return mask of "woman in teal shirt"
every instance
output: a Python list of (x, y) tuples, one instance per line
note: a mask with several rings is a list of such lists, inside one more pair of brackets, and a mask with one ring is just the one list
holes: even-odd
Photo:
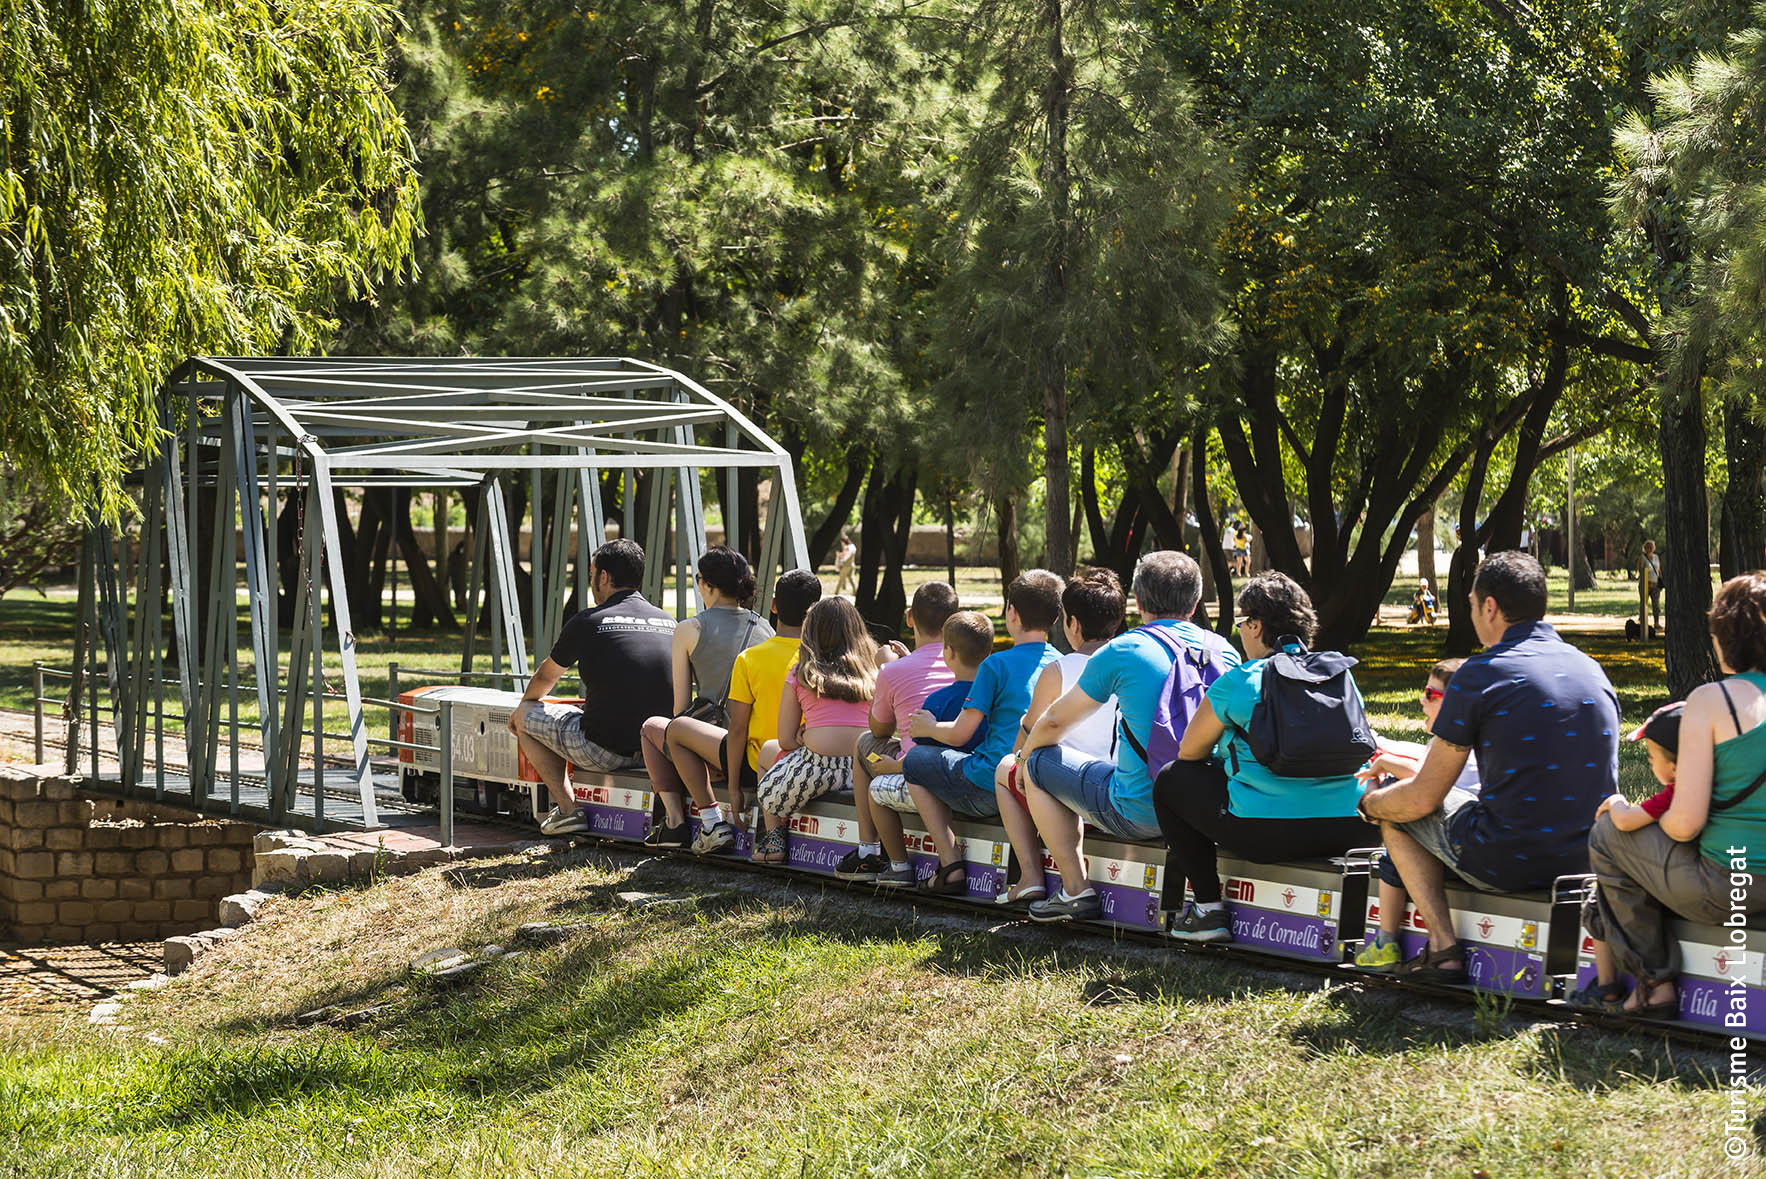
[(1352, 773), (1337, 778), (1283, 777), (1256, 762), (1244, 733), (1260, 695), (1264, 664), (1285, 636), (1309, 643), (1317, 628), (1316, 614), (1305, 590), (1285, 574), (1270, 571), (1248, 581), (1235, 598), (1246, 661), (1222, 673), (1211, 686), (1185, 730), (1177, 760), (1160, 772), (1153, 791), (1154, 810), (1169, 848), (1162, 895), (1180, 901), (1187, 880), (1196, 898), (1175, 916), (1170, 933), (1177, 940), (1230, 941), (1232, 928), (1222, 897), (1215, 852), (1221, 844), (1260, 863), (1339, 854), (1351, 848), (1378, 845), (1381, 833), (1355, 813), (1362, 789)]
[(1752, 572), (1731, 579), (1718, 590), (1710, 615), (1711, 635), (1726, 680), (1696, 688), (1688, 697), (1682, 718), (1673, 799), (1657, 823), (1622, 832), (1604, 812), (1590, 832), (1590, 862), (1599, 884), (1583, 915), (1590, 935), (1611, 945), (1618, 969), (1638, 979), (1638, 987), (1622, 1001), (1616, 978), (1598, 978), (1590, 991), (1602, 1006), (1647, 1018), (1674, 1018), (1680, 1009), (1676, 979), (1682, 968), (1679, 944), (1667, 924), (1673, 913), (1702, 924), (1723, 925), (1738, 910), (1751, 915), (1766, 910), (1766, 840), (1766, 573)]

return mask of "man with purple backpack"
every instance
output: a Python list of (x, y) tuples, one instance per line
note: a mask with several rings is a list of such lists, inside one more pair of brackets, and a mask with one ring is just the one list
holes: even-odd
[[(1150, 770), (1177, 756), (1178, 740), (1206, 685), (1239, 662), (1238, 654), (1220, 637), (1189, 622), (1201, 594), (1201, 572), (1195, 561), (1178, 551), (1157, 551), (1144, 556), (1136, 566), (1131, 587), (1144, 624), (1111, 640), (1091, 655), (1075, 685), (1046, 710), (1025, 740), (1022, 758), (1028, 808), (1062, 878), (1062, 890), (1029, 906), (1030, 917), (1040, 921), (1087, 920), (1101, 916), (1101, 899), (1088, 883), (1081, 848), (1083, 822), (1118, 838), (1147, 841), (1160, 838)], [(1090, 758), (1061, 741), (1114, 696), (1118, 703), (1115, 758)]]

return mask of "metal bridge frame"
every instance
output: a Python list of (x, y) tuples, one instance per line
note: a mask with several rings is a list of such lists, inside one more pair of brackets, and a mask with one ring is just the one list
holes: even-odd
[[(639, 540), (647, 556), (644, 594), (659, 604), (672, 568), (677, 615), (700, 607), (693, 572), (705, 546), (700, 470), (719, 470), (726, 537), (738, 535), (738, 471), (753, 467), (774, 476), (756, 567), (763, 612), (780, 569), (804, 567), (808, 559), (791, 457), (738, 410), (680, 373), (630, 358), (197, 358), (179, 368), (158, 403), (163, 444), (153, 464), (138, 473), (144, 518), (132, 596), (115, 531), (99, 523), (88, 528), (82, 563), (67, 760), (74, 769), (81, 723), (89, 724), (93, 777), (98, 779), (99, 645), (124, 794), (144, 793), (150, 741), (154, 798), (166, 797), (163, 693), (167, 650), (161, 613), (169, 592), (192, 806), (239, 813), (240, 692), (257, 696), (271, 821), (325, 826), (324, 740), (346, 741), (366, 826), (377, 824), (368, 745), (399, 743), (369, 736), (363, 704), (397, 707), (397, 701), (364, 701), (358, 678), (334, 491), (345, 488), (481, 488), (469, 567), (461, 672), (473, 673), (481, 608), (489, 614), (491, 672), (525, 679), (531, 652), (547, 651), (586, 589), (590, 555), (603, 534), (600, 471), (621, 471), (622, 535)], [(517, 598), (515, 526), (507, 514), (504, 478), (530, 482), (532, 635), (524, 633)], [(299, 577), (291, 619), (277, 617), (278, 505), (292, 496), (300, 503)], [(215, 487), (210, 561), (197, 567), (198, 489)], [(342, 695), (325, 689), (323, 608), (328, 599), (342, 680)], [(249, 678), (241, 674), (242, 639), (233, 604), (242, 585), (250, 600)], [(552, 472), (553, 530), (543, 553), (540, 507), (545, 472)], [(348, 733), (324, 732), (324, 700), (347, 701)], [(645, 520), (633, 519), (635, 472), (654, 472)], [(216, 796), (222, 727), (229, 728), (230, 794)], [(199, 635), (198, 593), (216, 604)], [(309, 736), (312, 775), (302, 782), (302, 747)], [(312, 814), (297, 805), (297, 794), (311, 787)], [(279, 649), (282, 626), (290, 628), (289, 650)]]

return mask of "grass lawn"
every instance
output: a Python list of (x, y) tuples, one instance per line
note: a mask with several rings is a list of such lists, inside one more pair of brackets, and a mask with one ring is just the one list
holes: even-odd
[[(1548, 1023), (1476, 1022), (1473, 1010), (1200, 955), (1051, 937), (1019, 925), (998, 936), (974, 919), (681, 862), (580, 854), (439, 868), (365, 889), (285, 899), (163, 991), (129, 996), (116, 1027), (87, 1027), (83, 1011), (0, 1016), (0, 1172), (10, 1176), (277, 1176), (830, 1175), (1593, 1176), (1742, 1174), (1721, 1155), (1725, 1094), (1710, 1053)], [(433, 948), (511, 945), (517, 924), (533, 920), (586, 923), (572, 940), (491, 965), (468, 982), (444, 985), (410, 974), (407, 962)], [(296, 1022), (296, 1014), (325, 1005), (375, 1009), (355, 1025)], [(690, 897), (682, 906), (627, 909), (613, 894), (625, 888)]]

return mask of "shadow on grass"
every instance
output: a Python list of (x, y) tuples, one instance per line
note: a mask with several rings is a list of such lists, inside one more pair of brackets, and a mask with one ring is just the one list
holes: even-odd
[(1682, 1090), (1695, 1091), (1726, 1087), (1713, 1065), (1711, 1051), (1682, 1047), (1647, 1033), (1614, 1032), (1590, 1026), (1554, 1024), (1521, 1010), (1509, 1018), (1493, 1017), (1482, 1026), (1474, 1006), (1402, 997), (1385, 989), (1368, 991), (1344, 988), (1329, 995), (1330, 1014), (1293, 1027), (1288, 1038), (1315, 1057), (1400, 1055), (1421, 1049), (1453, 1049), (1520, 1038), (1532, 1039), (1534, 1047), (1517, 1071), (1540, 1082), (1568, 1084), (1589, 1093), (1613, 1091), (1644, 1084), (1669, 1083)]

